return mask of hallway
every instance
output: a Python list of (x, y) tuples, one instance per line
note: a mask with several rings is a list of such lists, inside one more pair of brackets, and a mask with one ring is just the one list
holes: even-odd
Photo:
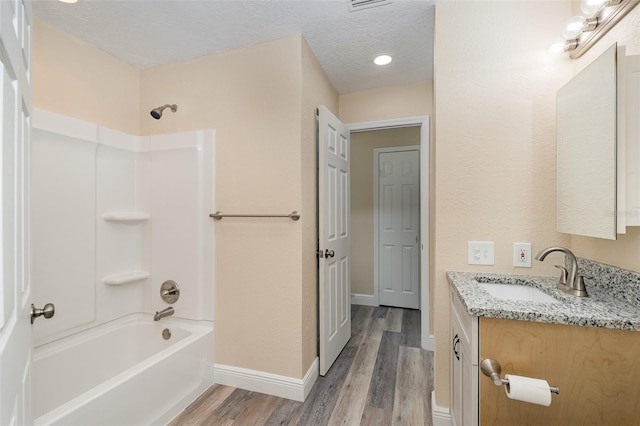
[(352, 338), (325, 377), (319, 377), (306, 401), (302, 403), (262, 394), (224, 386), (214, 385), (172, 422), (170, 426), (187, 425), (338, 425), (431, 425), (431, 393), (433, 389), (433, 353), (420, 349), (420, 311), (406, 309), (352, 305)]

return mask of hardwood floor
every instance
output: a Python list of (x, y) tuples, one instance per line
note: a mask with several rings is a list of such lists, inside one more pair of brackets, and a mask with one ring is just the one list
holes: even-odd
[(352, 337), (326, 376), (319, 378), (304, 403), (220, 385), (213, 385), (179, 416), (171, 422), (169, 426), (194, 425), (364, 425), (431, 425), (431, 393), (433, 389), (433, 353), (420, 349), (420, 311), (396, 308), (352, 305)]

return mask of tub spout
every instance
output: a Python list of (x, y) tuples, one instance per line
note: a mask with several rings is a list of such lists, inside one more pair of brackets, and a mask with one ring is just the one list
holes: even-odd
[(166, 317), (170, 316), (174, 314), (174, 309), (173, 307), (169, 307), (167, 308), (166, 308), (161, 311), (155, 313), (154, 317), (154, 321), (158, 321), (163, 318)]

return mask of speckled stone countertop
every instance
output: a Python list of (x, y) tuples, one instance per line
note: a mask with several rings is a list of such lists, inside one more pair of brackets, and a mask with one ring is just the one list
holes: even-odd
[[(570, 295), (556, 288), (558, 277), (552, 277), (496, 274), (479, 272), (447, 272), (447, 278), (468, 313), (474, 316), (510, 319), (570, 325), (640, 331), (640, 294), (637, 287), (640, 283), (640, 274), (603, 265), (584, 259), (579, 259), (579, 272), (593, 278), (585, 279), (589, 297), (583, 298)], [(495, 298), (479, 286), (477, 282), (492, 282), (532, 286), (557, 299), (561, 303), (554, 303), (519, 301)], [(593, 274), (598, 273), (597, 277), (586, 272)]]

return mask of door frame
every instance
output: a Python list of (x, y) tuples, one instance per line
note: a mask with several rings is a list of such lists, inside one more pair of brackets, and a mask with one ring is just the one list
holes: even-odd
[[(421, 150), (419, 145), (410, 145), (406, 146), (374, 148), (374, 200), (373, 204), (374, 208), (374, 288), (374, 304), (380, 305), (379, 282), (380, 277), (379, 274), (380, 250), (380, 233), (379, 228), (380, 224), (379, 205), (379, 180), (380, 176), (379, 163), (379, 154), (384, 153), (406, 151), (417, 151), (419, 158), (419, 167), (421, 170)], [(420, 173), (418, 184), (421, 198), (422, 196), (421, 192), (422, 184), (422, 175)], [(422, 245), (422, 217), (419, 224), (420, 228), (420, 237), (419, 244)], [(419, 274), (421, 274), (421, 262), (419, 262)], [(419, 293), (421, 298), (422, 290), (419, 285)], [(420, 300), (419, 305), (422, 309), (422, 300)], [(420, 212), (422, 215), (422, 206), (420, 203)], [(420, 282), (422, 277), (420, 276)]]
[[(430, 334), (430, 267), (429, 262), (430, 256), (429, 243), (430, 245), (429, 211), (430, 205), (429, 201), (430, 171), (430, 116), (416, 116), (403, 118), (345, 124), (352, 133), (403, 127), (420, 127), (421, 131), (420, 140), (420, 241), (421, 245), (420, 266), (421, 348), (428, 350), (434, 350), (435, 346), (434, 336)], [(376, 292), (376, 304), (379, 299)]]

